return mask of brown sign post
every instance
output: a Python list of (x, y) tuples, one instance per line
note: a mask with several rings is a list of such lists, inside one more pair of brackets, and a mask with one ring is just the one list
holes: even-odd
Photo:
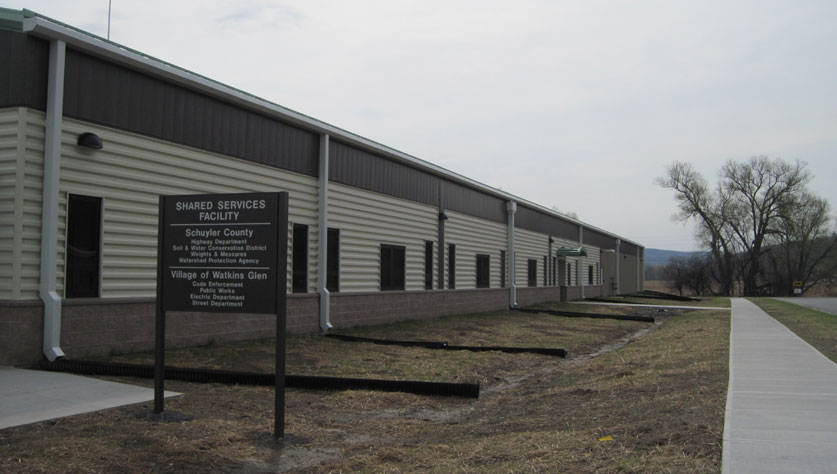
[(284, 404), (287, 256), (288, 192), (273, 193), (251, 193), (160, 196), (159, 208), (157, 305), (155, 348), (155, 392), (154, 413), (163, 412), (165, 332), (165, 315), (167, 311), (276, 314), (276, 394), (274, 435), (278, 438), (284, 437)]

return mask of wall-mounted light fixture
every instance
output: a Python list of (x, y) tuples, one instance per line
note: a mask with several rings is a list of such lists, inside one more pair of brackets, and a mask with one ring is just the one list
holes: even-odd
[(438, 217), (440, 221), (443, 221), (448, 220), (448, 217), (444, 211), (440, 212)]
[(554, 243), (554, 240), (552, 236), (549, 237), (549, 242), (550, 244)]
[(96, 134), (89, 132), (84, 133), (80, 134), (77, 141), (77, 145), (89, 148), (98, 150), (103, 148), (103, 142)]

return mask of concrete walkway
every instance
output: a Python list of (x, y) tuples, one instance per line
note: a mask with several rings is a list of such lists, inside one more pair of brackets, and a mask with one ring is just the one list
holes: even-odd
[[(153, 389), (62, 373), (20, 369), (0, 366), (0, 429), (101, 410), (131, 404), (152, 401), (154, 397)], [(175, 392), (165, 392), (166, 397), (177, 396)]]
[(722, 472), (731, 474), (750, 473), (837, 473), (837, 365), (828, 359), (752, 303), (742, 298), (733, 298), (732, 303), (732, 319), (730, 351), (730, 381), (727, 400), (725, 421)]

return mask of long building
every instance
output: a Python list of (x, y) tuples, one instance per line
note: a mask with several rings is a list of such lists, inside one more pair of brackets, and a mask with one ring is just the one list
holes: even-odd
[[(642, 245), (341, 129), (32, 12), (0, 9), (0, 346), (0, 365), (115, 351), (145, 350), (153, 347), (157, 265), (158, 199), (160, 195), (282, 191), (290, 192), (288, 268), (288, 330), (298, 332), (501, 309), (537, 303), (635, 291), (642, 288)], [(167, 314), (168, 345), (192, 345), (214, 340), (242, 340), (271, 336), (275, 322), (272, 315), (187, 313)]]

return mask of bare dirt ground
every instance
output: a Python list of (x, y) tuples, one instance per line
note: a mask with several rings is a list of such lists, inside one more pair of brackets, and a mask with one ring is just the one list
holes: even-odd
[[(151, 405), (131, 406), (0, 431), (0, 472), (557, 472), (719, 472), (727, 376), (729, 315), (723, 312), (585, 307), (585, 311), (651, 314), (658, 318), (658, 324), (572, 318), (504, 312), (343, 331), (357, 335), (405, 339), (446, 340), (455, 343), (555, 347), (569, 349), (568, 359), (531, 354), (453, 352), (335, 341), (316, 336), (293, 336), (288, 342), (288, 373), (354, 376), (441, 381), (476, 381), (482, 385), (479, 400), (364, 391), (325, 392), (290, 389), (286, 395), (286, 439), (273, 440), (273, 389), (167, 381), (166, 389), (182, 392), (184, 396), (167, 401), (164, 416), (151, 415)], [(272, 371), (272, 340), (169, 351), (166, 362), (172, 365)], [(140, 362), (151, 360), (148, 354), (118, 356), (110, 360)], [(152, 382), (138, 379), (120, 380), (150, 386)]]

